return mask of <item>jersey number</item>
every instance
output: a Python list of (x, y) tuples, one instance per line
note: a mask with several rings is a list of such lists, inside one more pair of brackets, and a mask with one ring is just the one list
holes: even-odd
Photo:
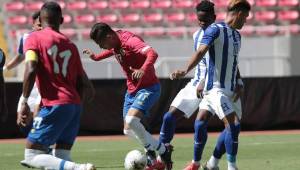
[(53, 45), (49, 50), (48, 48), (47, 54), (51, 56), (53, 60), (54, 72), (54, 73), (58, 74), (60, 73), (60, 69), (58, 63), (56, 59), (57, 58), (57, 54), (60, 58), (63, 58), (63, 62), (62, 69), (61, 71), (64, 77), (66, 77), (67, 73), (67, 69), (69, 61), (70, 58), (72, 54), (70, 50), (66, 50), (58, 53), (58, 49), (57, 45)]

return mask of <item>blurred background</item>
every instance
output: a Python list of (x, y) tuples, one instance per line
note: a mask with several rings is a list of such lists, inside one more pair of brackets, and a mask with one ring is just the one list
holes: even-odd
[[(299, 18), (300, 6), (300, 0), (248, 0), (253, 7), (245, 27), (240, 32), (242, 36), (242, 46), (239, 58), (239, 66), (245, 85), (245, 95), (243, 99), (243, 130), (292, 129), (300, 128), (300, 77), (300, 47), (300, 22)], [(87, 47), (97, 52), (101, 52), (89, 38), (90, 27), (97, 22), (105, 22), (117, 29), (124, 29), (139, 35), (159, 52), (159, 57), (155, 65), (157, 74), (162, 82), (162, 94), (159, 101), (152, 110), (151, 116), (146, 119), (145, 123), (151, 132), (158, 132), (163, 114), (168, 108), (175, 95), (189, 80), (172, 81), (167, 78), (173, 70), (184, 66), (193, 53), (193, 44), (192, 35), (198, 29), (194, 7), (201, 0), (63, 0), (57, 1), (63, 9), (64, 21), (61, 31), (76, 43), (80, 51)], [(112, 59), (99, 62), (94, 62), (82, 54), (82, 61), (85, 69), (95, 85), (97, 92), (96, 98), (93, 103), (85, 104), (81, 126), (81, 134), (117, 134), (122, 133), (122, 112), (123, 96), (126, 90), (124, 76), (118, 63)], [(15, 55), (20, 36), (31, 29), (31, 16), (33, 12), (39, 10), (44, 1), (38, 0), (1, 0), (0, 47), (7, 53), (7, 62)], [(9, 107), (9, 118), (0, 130), (0, 138), (21, 136), (15, 124), (17, 102), (21, 92), (23, 73), (22, 63), (18, 68), (5, 73), (5, 77), (7, 84), (7, 95)], [(227, 0), (213, 0), (217, 14), (217, 21), (223, 21), (226, 16)], [(193, 118), (178, 123), (178, 132), (193, 132)], [(215, 118), (210, 122), (210, 131), (218, 130), (223, 127), (219, 120)]]

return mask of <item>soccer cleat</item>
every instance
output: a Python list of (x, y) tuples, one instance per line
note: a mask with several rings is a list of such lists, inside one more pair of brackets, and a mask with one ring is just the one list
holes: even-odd
[(87, 163), (85, 164), (80, 164), (79, 170), (96, 170), (96, 168), (93, 164)]
[(172, 168), (173, 163), (171, 158), (173, 150), (173, 146), (170, 144), (165, 144), (166, 151), (162, 154), (160, 156), (161, 159), (165, 165), (166, 166), (166, 170), (171, 170)]
[(33, 167), (32, 166), (28, 164), (26, 160), (22, 160), (21, 162), (20, 160), (20, 164), (25, 167), (30, 168), (35, 168)]
[(210, 169), (207, 165), (207, 163), (202, 166), (201, 167), (202, 170), (219, 170), (219, 167), (218, 166), (211, 168)]
[(192, 162), (188, 164), (183, 170), (198, 170), (200, 166), (198, 163), (198, 165)]
[(149, 165), (146, 166), (145, 170), (164, 170), (165, 169), (165, 165), (161, 162), (162, 161), (156, 160), (153, 164)]

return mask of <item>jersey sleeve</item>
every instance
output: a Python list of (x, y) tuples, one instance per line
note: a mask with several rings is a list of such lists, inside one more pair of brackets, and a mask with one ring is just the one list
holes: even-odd
[(202, 37), (201, 44), (202, 44), (206, 45), (211, 46), (214, 42), (219, 36), (220, 34), (220, 30), (218, 26), (214, 24), (212, 25), (210, 25), (204, 32), (203, 39)]
[(23, 53), (24, 51), (24, 53), (28, 50), (38, 51), (39, 49), (39, 47), (37, 39), (34, 33), (33, 33), (31, 34), (27, 37), (27, 38), (25, 42)]

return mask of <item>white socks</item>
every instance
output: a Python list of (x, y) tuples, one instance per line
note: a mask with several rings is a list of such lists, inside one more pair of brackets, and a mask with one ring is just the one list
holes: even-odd
[(58, 158), (60, 158), (67, 161), (71, 161), (70, 152), (71, 154), (70, 150), (60, 149), (53, 149), (52, 151), (52, 155)]
[(228, 162), (228, 170), (237, 170), (238, 169), (235, 162)]
[(127, 130), (124, 130), (124, 134), (132, 138), (134, 138), (138, 140), (146, 149), (151, 150), (158, 150), (159, 154), (161, 154), (165, 152), (165, 148), (163, 144), (159, 147), (160, 143), (148, 132), (146, 130), (143, 125), (140, 121), (140, 118), (133, 116), (126, 116), (125, 119), (126, 124), (128, 124), (131, 129)]
[(207, 167), (210, 168), (214, 168), (218, 166), (219, 160), (220, 159), (218, 159), (213, 156), (212, 155), (207, 163)]

